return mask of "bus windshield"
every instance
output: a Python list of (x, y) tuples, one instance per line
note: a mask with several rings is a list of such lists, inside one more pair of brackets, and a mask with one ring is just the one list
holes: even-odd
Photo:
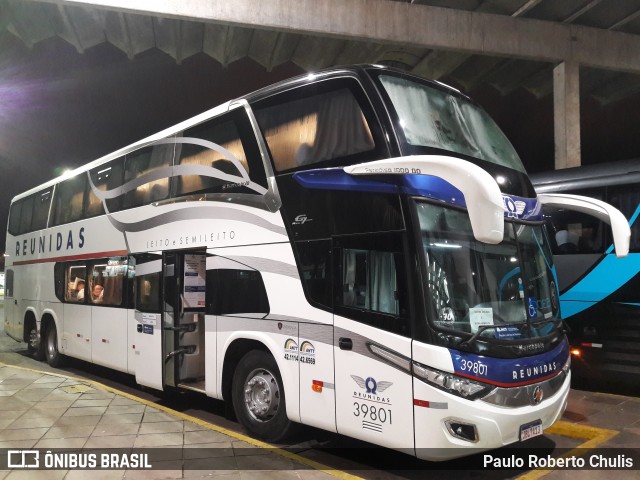
[(436, 148), (450, 151), (480, 159), (525, 173), (524, 167), (516, 151), (503, 133), (486, 112), (462, 96), (455, 96), (450, 93), (401, 77), (382, 74), (379, 78), (397, 113), (406, 141), (410, 146)]
[(425, 202), (416, 202), (425, 263), (424, 283), (431, 306), (432, 323), (436, 330), (446, 330), (467, 340), (471, 335), (476, 338), (515, 341), (545, 336), (552, 332), (559, 321), (558, 295), (551, 264), (551, 254), (541, 226), (505, 222), (504, 240), (496, 246), (476, 241), (473, 236), (469, 218), (464, 212)]

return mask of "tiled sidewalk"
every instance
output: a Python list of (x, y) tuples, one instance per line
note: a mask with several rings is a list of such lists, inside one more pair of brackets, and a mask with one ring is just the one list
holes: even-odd
[(286, 457), (246, 442), (241, 435), (227, 434), (204, 422), (191, 421), (178, 414), (169, 413), (88, 382), (7, 366), (0, 366), (0, 448), (23, 449), (35, 449), (64, 448), (78, 450), (114, 448), (123, 449), (154, 448), (151, 455), (153, 470), (22, 470), (0, 471), (0, 479), (70, 479), (90, 477), (94, 480), (132, 478), (193, 478), (218, 476), (228, 479), (276, 478), (309, 480), (333, 478), (327, 473), (312, 469), (296, 460), (295, 456)]

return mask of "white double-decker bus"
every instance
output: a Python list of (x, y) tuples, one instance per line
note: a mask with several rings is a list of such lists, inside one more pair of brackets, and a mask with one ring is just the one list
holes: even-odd
[(560, 317), (555, 273), (541, 214), (541, 200), (594, 212), (612, 223), (618, 255), (628, 250), (628, 226), (617, 210), (570, 196), (537, 197), (516, 152), (488, 115), (468, 98), (454, 89), (388, 68), (363, 66), (334, 69), (289, 80), (227, 103), (15, 197), (12, 202), (7, 236), (5, 329), (14, 339), (27, 342), (34, 356), (57, 366), (67, 355), (134, 375), (137, 383), (160, 390), (171, 387), (193, 390), (231, 402), (241, 424), (253, 435), (274, 442), (284, 437), (295, 421), (434, 460), (460, 457), (475, 449), (491, 449), (539, 435), (564, 413), (570, 383), (569, 352)]

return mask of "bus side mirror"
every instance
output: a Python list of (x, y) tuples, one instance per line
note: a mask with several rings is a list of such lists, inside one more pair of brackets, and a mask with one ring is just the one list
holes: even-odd
[(620, 258), (624, 257), (628, 254), (629, 250), (631, 232), (627, 219), (618, 209), (603, 201), (584, 196), (568, 194), (538, 194), (537, 198), (541, 204), (564, 209), (578, 211), (595, 217), (605, 222), (611, 226), (616, 256)]

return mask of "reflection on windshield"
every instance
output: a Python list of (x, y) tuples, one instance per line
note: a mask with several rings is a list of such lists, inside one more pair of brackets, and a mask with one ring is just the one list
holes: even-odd
[(401, 77), (381, 75), (380, 80), (390, 98), (397, 113), (407, 141), (410, 145), (432, 147), (448, 150), (511, 168), (521, 172), (525, 172), (523, 165), (512, 145), (486, 112), (462, 97), (455, 96), (443, 91)]
[(432, 318), (436, 327), (471, 334), (479, 333), (484, 338), (489, 337), (504, 340), (512, 340), (547, 335), (553, 328), (555, 323), (544, 320), (556, 320), (558, 315), (558, 305), (555, 286), (551, 269), (549, 249), (539, 226), (505, 223), (505, 237), (499, 245), (492, 245), (479, 242), (474, 239), (468, 217), (465, 213), (429, 203), (417, 203), (426, 267), (426, 284), (431, 305)]

